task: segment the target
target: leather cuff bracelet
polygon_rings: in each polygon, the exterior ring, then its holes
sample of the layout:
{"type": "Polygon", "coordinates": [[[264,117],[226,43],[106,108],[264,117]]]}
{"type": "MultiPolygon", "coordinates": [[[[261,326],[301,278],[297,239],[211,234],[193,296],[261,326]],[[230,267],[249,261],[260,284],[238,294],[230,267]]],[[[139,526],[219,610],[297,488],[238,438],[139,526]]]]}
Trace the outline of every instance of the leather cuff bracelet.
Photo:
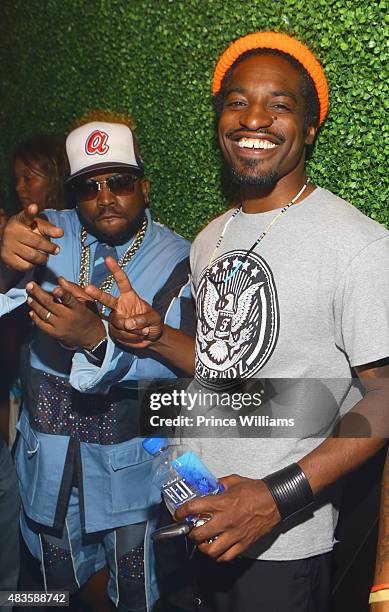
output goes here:
{"type": "Polygon", "coordinates": [[[298,464],[294,463],[281,470],[273,473],[267,476],[262,479],[269,489],[280,514],[282,521],[313,504],[314,498],[312,490],[308,480],[305,474],[298,464]]]}

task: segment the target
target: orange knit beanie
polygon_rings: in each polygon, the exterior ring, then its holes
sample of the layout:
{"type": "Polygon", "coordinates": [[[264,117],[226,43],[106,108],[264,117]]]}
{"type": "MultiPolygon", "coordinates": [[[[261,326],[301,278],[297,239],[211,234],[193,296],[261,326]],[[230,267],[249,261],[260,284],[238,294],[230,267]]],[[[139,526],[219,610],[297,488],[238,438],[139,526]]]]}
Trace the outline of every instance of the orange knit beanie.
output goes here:
{"type": "Polygon", "coordinates": [[[294,38],[284,33],[270,32],[257,32],[240,38],[231,44],[224,52],[221,56],[216,66],[213,79],[212,90],[212,94],[215,95],[220,91],[222,81],[226,73],[236,60],[244,53],[250,50],[264,48],[281,51],[290,55],[300,62],[312,79],[316,89],[319,101],[320,111],[319,124],[322,124],[328,112],[328,84],[322,66],[307,47],[294,38]]]}

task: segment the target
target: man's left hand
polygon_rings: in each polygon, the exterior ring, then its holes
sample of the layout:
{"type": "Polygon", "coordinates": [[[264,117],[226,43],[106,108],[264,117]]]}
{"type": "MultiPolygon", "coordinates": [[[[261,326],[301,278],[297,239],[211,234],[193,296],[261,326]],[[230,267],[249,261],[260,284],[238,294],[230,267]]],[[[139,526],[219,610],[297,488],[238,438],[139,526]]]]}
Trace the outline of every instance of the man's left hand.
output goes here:
{"type": "Polygon", "coordinates": [[[43,331],[63,344],[73,348],[78,347],[90,349],[105,337],[106,333],[104,325],[96,311],[94,304],[83,290],[64,279],[59,278],[60,287],[54,289],[52,293],[48,293],[35,283],[29,283],[26,287],[29,296],[27,301],[31,309],[30,315],[34,323],[43,331]]]}
{"type": "Polygon", "coordinates": [[[227,491],[216,495],[195,498],[183,505],[176,511],[175,516],[176,520],[182,520],[189,515],[209,514],[211,518],[202,526],[192,530],[189,537],[197,543],[200,551],[219,561],[230,561],[241,554],[259,539],[270,532],[280,521],[280,516],[270,492],[264,482],[235,475],[219,479],[227,491]],[[207,541],[216,537],[212,543],[208,544],[207,541]]]}

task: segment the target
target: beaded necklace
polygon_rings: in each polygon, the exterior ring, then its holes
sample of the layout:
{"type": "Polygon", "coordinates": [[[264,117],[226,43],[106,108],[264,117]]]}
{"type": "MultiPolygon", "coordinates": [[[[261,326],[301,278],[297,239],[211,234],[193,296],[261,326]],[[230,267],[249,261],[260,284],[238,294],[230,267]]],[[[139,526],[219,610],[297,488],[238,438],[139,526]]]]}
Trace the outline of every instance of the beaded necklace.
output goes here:
{"type": "MultiPolygon", "coordinates": [[[[290,202],[282,208],[276,216],[272,220],[252,245],[246,252],[242,260],[237,263],[226,278],[221,281],[214,281],[210,279],[211,281],[217,284],[221,283],[225,283],[231,279],[239,270],[249,255],[258,245],[269,232],[274,225],[280,218],[296,201],[304,192],[310,180],[308,177],[303,186],[290,202]]],[[[210,269],[216,254],[222,242],[227,229],[230,224],[233,220],[242,210],[242,205],[236,209],[230,218],[226,223],[211,255],[209,261],[206,274],[210,278],[210,269]]]]}
{"type": "MultiPolygon", "coordinates": [[[[87,286],[89,282],[90,264],[90,247],[86,245],[87,231],[85,227],[82,227],[81,232],[81,252],[79,278],[79,285],[83,288],[87,286]]],[[[147,217],[145,217],[139,230],[138,231],[132,244],[125,252],[118,262],[119,267],[122,268],[128,264],[140,247],[143,241],[147,229],[148,223],[147,217]]],[[[110,293],[113,285],[114,278],[112,274],[110,274],[99,287],[104,292],[110,293]]],[[[100,313],[104,314],[105,310],[104,305],[100,313]]]]}

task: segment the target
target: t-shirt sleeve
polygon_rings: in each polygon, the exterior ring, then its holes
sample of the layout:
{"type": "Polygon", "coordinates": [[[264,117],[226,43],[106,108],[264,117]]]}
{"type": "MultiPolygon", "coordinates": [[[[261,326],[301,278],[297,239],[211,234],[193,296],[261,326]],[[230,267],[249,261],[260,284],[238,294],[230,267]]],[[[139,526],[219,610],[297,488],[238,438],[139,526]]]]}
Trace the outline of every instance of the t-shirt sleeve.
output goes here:
{"type": "Polygon", "coordinates": [[[389,357],[389,235],[372,242],[359,252],[353,259],[340,279],[334,298],[334,311],[336,344],[346,353],[352,367],[363,365],[389,357]]]}
{"type": "Polygon", "coordinates": [[[197,238],[191,245],[189,261],[190,271],[190,283],[191,293],[193,300],[196,300],[197,286],[197,280],[195,275],[196,273],[196,261],[195,261],[197,242],[197,238]]]}

